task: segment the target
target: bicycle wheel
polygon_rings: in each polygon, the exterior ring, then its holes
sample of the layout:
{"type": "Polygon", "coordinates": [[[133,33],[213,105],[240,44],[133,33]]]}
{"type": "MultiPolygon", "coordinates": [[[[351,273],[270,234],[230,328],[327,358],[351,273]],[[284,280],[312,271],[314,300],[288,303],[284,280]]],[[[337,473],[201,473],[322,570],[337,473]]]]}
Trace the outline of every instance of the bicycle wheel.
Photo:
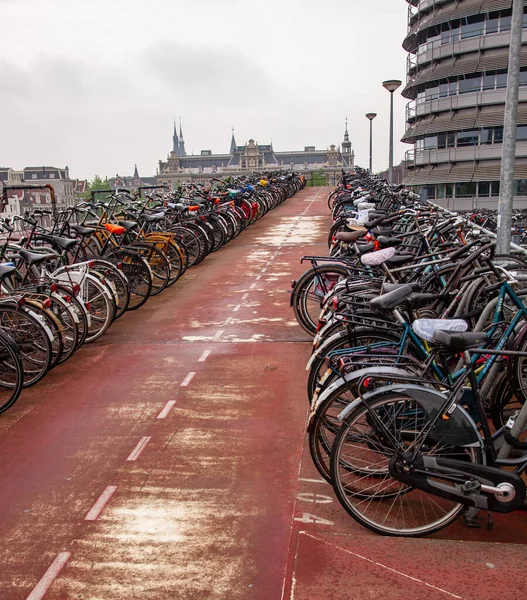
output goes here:
{"type": "Polygon", "coordinates": [[[94,270],[100,273],[110,288],[111,292],[114,297],[116,304],[116,312],[113,320],[115,320],[122,316],[127,310],[130,300],[130,292],[127,279],[123,272],[111,261],[106,259],[96,258],[90,261],[93,266],[89,268],[91,273],[94,270]]]}
{"type": "Polygon", "coordinates": [[[102,282],[93,274],[86,274],[82,283],[80,295],[90,315],[90,322],[86,339],[86,343],[94,342],[104,334],[112,323],[115,310],[115,306],[111,293],[103,282],[102,282]]]}
{"type": "MultiPolygon", "coordinates": [[[[388,392],[368,401],[368,406],[364,400],[347,416],[334,441],[331,456],[331,479],[338,500],[345,509],[357,522],[379,534],[408,537],[418,537],[430,534],[447,526],[457,519],[465,510],[464,505],[405,485],[392,477],[389,468],[390,461],[396,453],[379,423],[383,424],[400,446],[399,450],[411,451],[417,442],[422,440],[422,433],[430,422],[428,412],[414,399],[402,393],[388,392]]],[[[421,448],[422,454],[452,458],[481,463],[482,447],[463,447],[463,443],[453,446],[448,439],[448,427],[441,422],[430,432],[421,448]]],[[[465,425],[474,432],[474,439],[480,439],[472,422],[462,415],[465,425]]]]}
{"type": "Polygon", "coordinates": [[[29,308],[19,307],[15,305],[5,302],[0,304],[0,330],[7,334],[16,344],[20,351],[23,373],[23,387],[32,386],[43,378],[50,368],[52,360],[51,331],[40,320],[37,314],[29,308]]]}
{"type": "Polygon", "coordinates": [[[138,253],[129,249],[119,248],[107,256],[112,262],[114,259],[121,265],[121,269],[127,279],[130,292],[130,301],[127,310],[136,310],[142,306],[147,301],[151,294],[152,288],[152,276],[150,268],[147,261],[138,253]]]}
{"type": "Polygon", "coordinates": [[[336,265],[324,265],[314,269],[310,269],[303,274],[296,283],[292,292],[293,298],[293,310],[296,320],[303,329],[312,336],[316,334],[316,329],[321,309],[322,303],[327,292],[331,290],[338,282],[346,278],[349,274],[348,269],[342,266],[336,265]]]}
{"type": "Polygon", "coordinates": [[[4,412],[14,404],[20,395],[23,385],[24,375],[20,350],[12,338],[6,333],[0,330],[0,413],[4,412]]]}
{"type": "Polygon", "coordinates": [[[162,292],[167,286],[170,280],[170,263],[164,253],[153,244],[142,242],[133,243],[132,249],[137,252],[148,262],[152,275],[152,288],[151,295],[154,296],[162,292]]]}

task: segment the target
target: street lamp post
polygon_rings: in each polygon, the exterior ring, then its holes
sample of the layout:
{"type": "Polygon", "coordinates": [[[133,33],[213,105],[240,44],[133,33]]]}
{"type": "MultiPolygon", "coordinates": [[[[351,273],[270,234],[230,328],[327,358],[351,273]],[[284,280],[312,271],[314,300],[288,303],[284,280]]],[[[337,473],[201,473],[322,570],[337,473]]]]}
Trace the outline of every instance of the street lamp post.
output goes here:
{"type": "Polygon", "coordinates": [[[403,81],[397,80],[387,80],[382,83],[383,87],[390,92],[390,125],[389,148],[389,182],[392,183],[393,179],[393,94],[401,85],[403,81]]]}
{"type": "Polygon", "coordinates": [[[364,116],[369,119],[370,123],[370,134],[369,155],[369,169],[371,173],[372,171],[372,123],[373,119],[378,115],[375,113],[368,113],[364,116]]]}

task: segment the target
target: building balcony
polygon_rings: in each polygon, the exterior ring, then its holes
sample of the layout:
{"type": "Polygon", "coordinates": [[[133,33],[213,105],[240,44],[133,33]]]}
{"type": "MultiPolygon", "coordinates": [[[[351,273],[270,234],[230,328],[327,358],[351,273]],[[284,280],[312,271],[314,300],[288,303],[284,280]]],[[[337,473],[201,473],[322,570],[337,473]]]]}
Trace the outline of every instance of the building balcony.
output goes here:
{"type": "MultiPolygon", "coordinates": [[[[430,149],[420,150],[412,149],[408,154],[408,160],[411,160],[413,167],[421,167],[427,165],[431,165],[447,163],[455,163],[494,160],[501,160],[502,150],[502,144],[490,144],[488,145],[483,145],[438,149],[430,149]],[[412,153],[411,158],[409,153],[412,153]]],[[[516,145],[516,158],[527,158],[527,141],[518,141],[516,145]]]]}

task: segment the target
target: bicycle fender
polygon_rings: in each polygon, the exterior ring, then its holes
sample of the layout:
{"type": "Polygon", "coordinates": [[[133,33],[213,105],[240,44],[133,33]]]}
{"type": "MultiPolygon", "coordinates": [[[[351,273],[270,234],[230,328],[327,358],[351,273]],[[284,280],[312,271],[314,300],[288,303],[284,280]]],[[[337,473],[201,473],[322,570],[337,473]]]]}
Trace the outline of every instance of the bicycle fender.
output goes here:
{"type": "MultiPolygon", "coordinates": [[[[350,373],[338,379],[329,386],[321,393],[311,411],[316,411],[325,399],[338,388],[343,385],[349,384],[361,379],[361,378],[370,374],[372,377],[381,375],[397,377],[406,377],[414,375],[406,370],[395,367],[385,366],[387,367],[366,367],[350,373]]],[[[351,405],[355,406],[359,399],[354,401],[344,409],[339,418],[341,421],[341,415],[346,411],[346,415],[352,410],[351,405]]]]}
{"type": "MultiPolygon", "coordinates": [[[[483,441],[475,423],[468,413],[458,404],[455,410],[450,414],[448,420],[439,419],[431,432],[432,435],[440,435],[443,441],[455,446],[477,445],[483,448],[483,441]]],[[[430,419],[434,418],[447,399],[447,395],[432,388],[417,385],[393,384],[365,394],[357,400],[362,401],[368,401],[390,392],[399,392],[414,399],[419,406],[426,412],[430,419]]],[[[338,417],[342,422],[352,410],[347,408],[338,417]]]]}

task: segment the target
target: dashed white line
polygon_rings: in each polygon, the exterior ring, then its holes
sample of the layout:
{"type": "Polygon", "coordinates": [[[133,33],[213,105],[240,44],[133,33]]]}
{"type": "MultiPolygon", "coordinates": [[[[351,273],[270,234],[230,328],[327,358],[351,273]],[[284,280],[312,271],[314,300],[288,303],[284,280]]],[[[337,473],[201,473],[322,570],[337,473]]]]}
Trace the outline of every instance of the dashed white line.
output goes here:
{"type": "Polygon", "coordinates": [[[104,508],[111,498],[117,489],[117,486],[108,486],[103,492],[99,498],[90,510],[85,517],[85,520],[90,521],[96,520],[102,512],[104,508]]]}
{"type": "Polygon", "coordinates": [[[196,374],[195,372],[189,372],[181,383],[180,386],[181,387],[186,387],[189,385],[196,374]]]}
{"type": "Polygon", "coordinates": [[[213,341],[218,341],[220,339],[224,332],[224,330],[218,330],[214,336],[213,339],[213,341]]]}
{"type": "Polygon", "coordinates": [[[233,309],[233,312],[238,312],[241,307],[241,304],[237,304],[233,309]]]}
{"type": "Polygon", "coordinates": [[[249,294],[247,293],[246,293],[242,296],[241,300],[243,301],[247,299],[249,294]]]}
{"type": "Polygon", "coordinates": [[[176,401],[174,400],[170,400],[172,401],[168,401],[164,408],[161,411],[157,417],[157,419],[165,419],[171,411],[174,406],[176,405],[176,401]]]}
{"type": "Polygon", "coordinates": [[[53,562],[27,598],[27,600],[41,600],[44,596],[71,556],[71,552],[60,552],[53,562]]]}
{"type": "Polygon", "coordinates": [[[224,326],[228,326],[231,322],[232,321],[232,317],[228,317],[228,319],[227,317],[224,323],[224,326]]]}
{"type": "Polygon", "coordinates": [[[259,275],[255,277],[255,280],[259,281],[261,279],[261,275],[259,275]]]}
{"type": "Polygon", "coordinates": [[[142,453],[147,445],[151,440],[151,436],[144,436],[139,442],[130,454],[126,460],[129,461],[136,461],[142,453]]]}
{"type": "Polygon", "coordinates": [[[303,478],[299,478],[299,481],[311,483],[322,483],[326,484],[329,483],[322,479],[315,479],[303,478]]]}
{"type": "Polygon", "coordinates": [[[265,273],[267,269],[267,267],[265,267],[261,269],[261,273],[265,273]]]}
{"type": "Polygon", "coordinates": [[[204,351],[198,360],[198,362],[205,362],[211,353],[211,350],[209,349],[204,351]]]}
{"type": "Polygon", "coordinates": [[[252,283],[249,288],[250,289],[254,289],[256,287],[256,283],[252,283]]]}

